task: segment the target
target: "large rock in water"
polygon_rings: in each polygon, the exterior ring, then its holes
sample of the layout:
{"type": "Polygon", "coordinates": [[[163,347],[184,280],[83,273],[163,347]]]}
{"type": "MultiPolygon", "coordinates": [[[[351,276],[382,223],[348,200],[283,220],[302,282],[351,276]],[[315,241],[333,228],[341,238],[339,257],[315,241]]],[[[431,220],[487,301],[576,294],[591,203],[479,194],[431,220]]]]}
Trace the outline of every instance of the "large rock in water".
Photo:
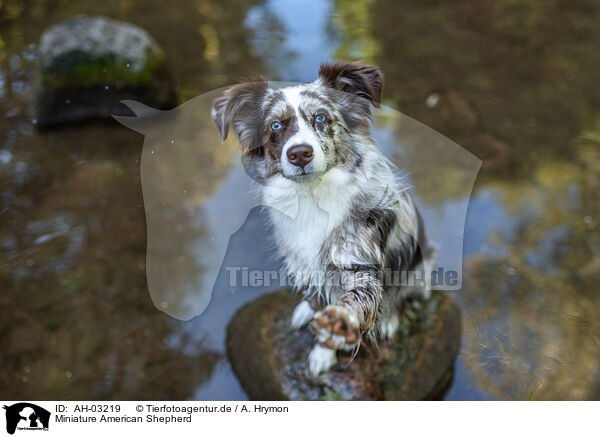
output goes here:
{"type": "Polygon", "coordinates": [[[459,311],[450,298],[439,292],[434,292],[432,299],[423,303],[412,303],[403,311],[401,327],[394,341],[389,344],[363,345],[354,360],[349,356],[341,356],[339,365],[315,378],[308,375],[307,356],[314,343],[314,337],[307,326],[297,331],[290,328],[290,321],[293,309],[298,300],[288,289],[261,297],[240,309],[229,324],[227,334],[227,350],[233,369],[251,400],[412,400],[441,399],[452,381],[454,361],[459,351],[461,332],[461,321],[459,311]]]}
{"type": "Polygon", "coordinates": [[[112,115],[133,115],[120,101],[129,99],[139,101],[151,107],[162,109],[171,108],[176,105],[175,86],[165,64],[165,54],[155,40],[144,30],[134,25],[103,17],[78,16],[47,29],[42,35],[38,50],[39,75],[36,102],[36,117],[38,126],[44,127],[66,122],[79,121],[92,118],[108,118],[112,115]]]}

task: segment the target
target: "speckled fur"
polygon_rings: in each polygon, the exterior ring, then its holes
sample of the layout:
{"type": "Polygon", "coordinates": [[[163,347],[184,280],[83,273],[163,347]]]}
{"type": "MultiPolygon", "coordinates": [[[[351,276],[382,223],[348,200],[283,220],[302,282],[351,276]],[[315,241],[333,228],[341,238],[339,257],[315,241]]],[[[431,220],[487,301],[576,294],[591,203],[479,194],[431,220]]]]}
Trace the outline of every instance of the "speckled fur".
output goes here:
{"type": "MultiPolygon", "coordinates": [[[[213,117],[225,139],[230,124],[238,136],[244,151],[244,162],[247,170],[261,185],[259,190],[263,204],[269,207],[278,249],[288,271],[295,281],[295,285],[316,312],[312,321],[318,343],[309,357],[310,373],[317,374],[335,364],[335,355],[325,353],[324,349],[354,349],[364,336],[374,339],[392,337],[398,326],[398,309],[409,295],[424,298],[429,298],[430,286],[402,287],[385,284],[380,274],[386,270],[403,271],[430,270],[434,251],[426,239],[421,219],[405,184],[396,176],[394,167],[383,155],[371,136],[372,108],[380,102],[382,76],[377,68],[353,63],[323,64],[316,81],[282,89],[270,89],[262,78],[231,87],[213,104],[213,117]],[[310,145],[314,150],[314,159],[304,168],[295,167],[286,160],[286,149],[300,143],[310,145]],[[326,123],[315,122],[317,113],[326,115],[326,123]],[[283,129],[271,130],[273,120],[281,123],[283,129]]],[[[300,316],[294,324],[299,325],[309,320],[305,302],[300,316]]]]}

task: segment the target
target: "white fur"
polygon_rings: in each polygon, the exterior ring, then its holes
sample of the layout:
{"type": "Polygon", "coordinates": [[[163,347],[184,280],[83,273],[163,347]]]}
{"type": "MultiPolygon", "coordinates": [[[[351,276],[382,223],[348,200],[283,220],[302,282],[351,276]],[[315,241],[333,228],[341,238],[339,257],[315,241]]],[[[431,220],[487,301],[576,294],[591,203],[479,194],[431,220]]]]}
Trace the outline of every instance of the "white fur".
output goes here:
{"type": "Polygon", "coordinates": [[[304,171],[299,167],[292,164],[288,161],[287,152],[291,147],[302,144],[310,145],[313,149],[313,159],[305,168],[306,171],[314,172],[318,174],[323,173],[326,169],[326,164],[325,155],[323,151],[313,128],[307,124],[301,115],[299,109],[302,100],[300,94],[305,87],[300,86],[285,88],[281,90],[285,96],[288,104],[294,109],[298,123],[298,131],[283,145],[280,162],[283,172],[286,176],[292,176],[301,174],[304,171]]]}
{"type": "MultiPolygon", "coordinates": [[[[311,287],[329,300],[331,295],[324,287],[324,266],[320,264],[318,255],[325,240],[334,228],[340,224],[350,211],[352,200],[360,188],[355,184],[349,184],[351,177],[345,169],[335,167],[313,182],[299,184],[281,176],[276,176],[270,179],[269,184],[263,187],[262,194],[263,204],[270,207],[270,217],[281,248],[288,255],[285,259],[286,269],[295,278],[297,286],[311,287]]],[[[353,260],[341,260],[349,263],[353,260]]]]}
{"type": "Polygon", "coordinates": [[[379,328],[381,337],[388,340],[392,339],[396,333],[400,325],[400,321],[398,316],[395,312],[387,319],[382,321],[379,328]]]}
{"type": "Polygon", "coordinates": [[[294,310],[291,321],[291,325],[293,329],[298,329],[307,324],[313,317],[315,312],[307,301],[304,300],[298,304],[294,310]]]}
{"type": "Polygon", "coordinates": [[[336,351],[320,345],[321,344],[316,344],[313,348],[309,354],[308,361],[309,367],[309,371],[311,375],[316,376],[320,373],[328,370],[332,367],[337,363],[337,358],[336,351]]]}

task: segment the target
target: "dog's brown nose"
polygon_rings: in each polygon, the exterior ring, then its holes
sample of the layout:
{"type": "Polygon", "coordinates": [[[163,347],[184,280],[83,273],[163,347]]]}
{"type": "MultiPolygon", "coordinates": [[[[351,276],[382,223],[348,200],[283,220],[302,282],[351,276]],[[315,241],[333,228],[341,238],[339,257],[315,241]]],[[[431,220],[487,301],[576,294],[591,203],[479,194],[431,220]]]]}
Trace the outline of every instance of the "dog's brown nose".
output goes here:
{"type": "Polygon", "coordinates": [[[313,149],[310,145],[302,144],[300,145],[292,146],[287,152],[287,156],[290,163],[294,165],[302,168],[308,164],[313,158],[313,149]]]}

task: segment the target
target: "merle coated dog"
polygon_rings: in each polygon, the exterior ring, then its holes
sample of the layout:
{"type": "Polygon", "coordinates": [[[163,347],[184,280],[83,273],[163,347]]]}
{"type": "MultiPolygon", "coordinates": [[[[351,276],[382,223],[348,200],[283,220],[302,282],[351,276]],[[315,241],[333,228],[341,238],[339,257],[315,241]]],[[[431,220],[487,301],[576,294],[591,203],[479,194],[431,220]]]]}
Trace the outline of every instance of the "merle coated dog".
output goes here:
{"type": "Polygon", "coordinates": [[[315,375],[327,370],[337,362],[336,350],[356,350],[363,339],[390,339],[399,327],[399,309],[410,295],[427,299],[430,294],[429,279],[435,251],[425,236],[422,221],[408,190],[392,164],[385,158],[372,137],[371,128],[374,108],[380,104],[383,76],[376,67],[350,63],[334,63],[321,66],[318,79],[310,83],[275,89],[260,77],[231,87],[213,102],[212,116],[224,141],[231,126],[241,143],[246,168],[260,184],[258,189],[261,200],[269,208],[278,250],[297,289],[305,298],[293,311],[292,326],[300,327],[312,321],[317,341],[308,358],[310,372],[315,375]],[[386,284],[381,272],[390,271],[420,271],[424,280],[419,284],[386,284]]]}

